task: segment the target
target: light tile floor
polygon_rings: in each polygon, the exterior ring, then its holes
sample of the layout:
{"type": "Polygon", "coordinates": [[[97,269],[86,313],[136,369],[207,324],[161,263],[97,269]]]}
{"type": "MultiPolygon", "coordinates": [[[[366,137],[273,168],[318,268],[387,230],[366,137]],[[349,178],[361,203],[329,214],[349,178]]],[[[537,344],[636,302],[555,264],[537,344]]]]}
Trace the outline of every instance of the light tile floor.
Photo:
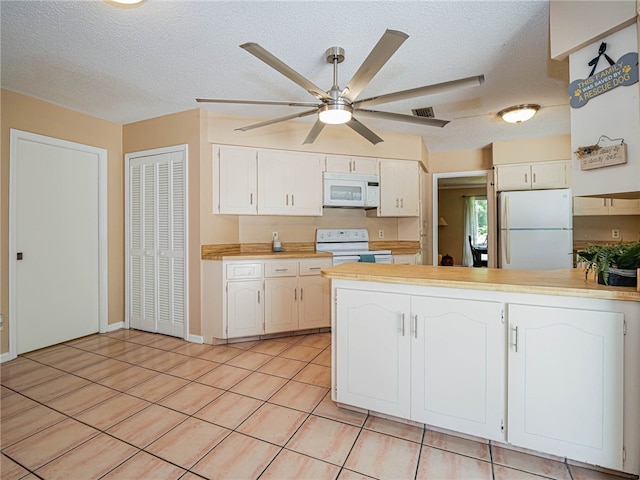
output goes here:
{"type": "Polygon", "coordinates": [[[1,479],[188,479],[377,479],[566,480],[613,480],[621,478],[558,462],[339,408],[330,400],[330,333],[307,335],[221,346],[195,345],[170,337],[132,330],[120,330],[108,334],[94,335],[27,354],[0,366],[1,479]]]}

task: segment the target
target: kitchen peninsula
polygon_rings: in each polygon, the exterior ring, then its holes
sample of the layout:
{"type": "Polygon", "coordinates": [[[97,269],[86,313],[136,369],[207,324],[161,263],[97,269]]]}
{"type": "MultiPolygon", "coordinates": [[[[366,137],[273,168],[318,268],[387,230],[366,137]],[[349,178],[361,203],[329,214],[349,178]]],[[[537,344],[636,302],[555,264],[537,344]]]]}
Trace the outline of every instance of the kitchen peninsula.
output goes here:
{"type": "Polygon", "coordinates": [[[453,267],[413,266],[352,263],[323,269],[322,276],[331,279],[332,311],[332,397],[340,404],[569,459],[634,474],[640,473],[640,334],[640,294],[635,288],[599,286],[591,277],[586,280],[583,270],[527,271],[453,267]]]}

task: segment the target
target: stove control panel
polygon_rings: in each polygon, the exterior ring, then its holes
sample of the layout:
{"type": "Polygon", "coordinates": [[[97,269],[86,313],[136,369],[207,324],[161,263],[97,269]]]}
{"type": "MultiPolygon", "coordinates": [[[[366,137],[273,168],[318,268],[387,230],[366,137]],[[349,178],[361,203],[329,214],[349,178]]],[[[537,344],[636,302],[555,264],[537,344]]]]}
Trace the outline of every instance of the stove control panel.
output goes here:
{"type": "Polygon", "coordinates": [[[357,242],[369,242],[369,237],[367,229],[317,229],[316,236],[316,243],[325,243],[329,242],[334,243],[357,242]]]}

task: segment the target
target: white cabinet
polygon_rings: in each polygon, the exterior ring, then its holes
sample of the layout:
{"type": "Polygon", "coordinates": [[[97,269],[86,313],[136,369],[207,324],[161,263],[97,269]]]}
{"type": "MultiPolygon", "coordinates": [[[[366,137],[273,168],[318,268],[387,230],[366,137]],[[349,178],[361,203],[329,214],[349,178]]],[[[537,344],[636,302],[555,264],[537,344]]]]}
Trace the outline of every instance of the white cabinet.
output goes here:
{"type": "Polygon", "coordinates": [[[345,289],[336,289],[336,398],[339,402],[440,427],[497,440],[503,439],[502,424],[504,417],[504,343],[501,303],[464,300],[345,289]]]}
{"type": "Polygon", "coordinates": [[[410,342],[409,321],[410,297],[406,295],[386,293],[338,289],[336,293],[338,299],[335,325],[336,331],[334,337],[336,344],[336,397],[339,402],[404,418],[410,418],[410,342]]]}
{"type": "Polygon", "coordinates": [[[496,191],[509,191],[539,189],[570,188],[570,179],[571,165],[569,161],[554,161],[550,162],[529,163],[506,165],[499,165],[495,167],[496,177],[496,191]]]}
{"type": "Polygon", "coordinates": [[[322,215],[322,159],[320,155],[293,152],[275,151],[260,151],[258,153],[258,213],[264,215],[300,215],[307,216],[322,215]]]}
{"type": "Polygon", "coordinates": [[[263,331],[263,319],[264,315],[263,310],[263,285],[261,280],[244,280],[242,281],[229,281],[226,287],[227,323],[227,337],[229,338],[260,335],[263,331]]]}
{"type": "Polygon", "coordinates": [[[420,177],[419,166],[417,162],[411,161],[384,159],[379,159],[380,175],[380,205],[378,209],[378,215],[395,217],[414,216],[419,216],[420,184],[420,177]]]}
{"type": "Polygon", "coordinates": [[[297,258],[277,260],[202,260],[202,330],[205,343],[213,343],[217,339],[248,337],[272,333],[330,327],[330,280],[320,276],[321,269],[332,265],[332,258],[297,258]]]}
{"type": "Polygon", "coordinates": [[[362,157],[353,157],[330,155],[325,156],[325,172],[342,173],[353,173],[367,175],[378,175],[378,161],[376,158],[362,157]]]}
{"type": "Polygon", "coordinates": [[[402,254],[398,255],[394,254],[393,256],[392,254],[392,263],[394,264],[409,265],[414,265],[417,263],[416,258],[416,254],[402,254]]]}
{"type": "Polygon", "coordinates": [[[513,444],[618,470],[622,469],[623,413],[623,314],[614,312],[556,308],[512,304],[507,307],[510,331],[508,394],[508,441],[513,444]]]}
{"type": "Polygon", "coordinates": [[[502,421],[505,417],[504,406],[504,382],[505,368],[504,339],[502,317],[503,304],[496,302],[487,302],[446,298],[411,296],[411,336],[411,420],[495,440],[503,440],[502,421]]]}
{"type": "Polygon", "coordinates": [[[614,215],[640,215],[640,199],[620,199],[589,197],[573,197],[573,212],[574,216],[614,215]]]}
{"type": "Polygon", "coordinates": [[[265,333],[271,333],[325,327],[330,326],[330,281],[320,276],[321,267],[331,267],[331,259],[308,259],[307,260],[265,261],[265,333]]]}
{"type": "Polygon", "coordinates": [[[218,202],[217,211],[222,214],[257,214],[257,149],[237,147],[217,146],[214,149],[214,155],[218,165],[218,175],[214,174],[214,183],[218,188],[218,202]]]}

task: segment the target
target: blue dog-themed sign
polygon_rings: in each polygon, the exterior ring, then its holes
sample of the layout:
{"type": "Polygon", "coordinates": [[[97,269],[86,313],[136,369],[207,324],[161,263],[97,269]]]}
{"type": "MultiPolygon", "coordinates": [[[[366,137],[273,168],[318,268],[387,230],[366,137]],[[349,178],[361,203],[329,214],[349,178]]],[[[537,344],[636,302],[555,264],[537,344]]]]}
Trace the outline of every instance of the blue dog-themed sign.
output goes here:
{"type": "Polygon", "coordinates": [[[621,57],[615,62],[605,53],[606,49],[606,43],[602,43],[599,50],[598,56],[588,63],[592,67],[590,75],[585,79],[578,79],[571,82],[568,88],[568,92],[570,96],[570,106],[573,108],[579,108],[583,106],[591,99],[610,91],[619,86],[626,86],[634,84],[638,82],[638,53],[634,52],[627,53],[621,57]],[[599,59],[604,56],[609,65],[602,70],[595,72],[599,59]]]}

